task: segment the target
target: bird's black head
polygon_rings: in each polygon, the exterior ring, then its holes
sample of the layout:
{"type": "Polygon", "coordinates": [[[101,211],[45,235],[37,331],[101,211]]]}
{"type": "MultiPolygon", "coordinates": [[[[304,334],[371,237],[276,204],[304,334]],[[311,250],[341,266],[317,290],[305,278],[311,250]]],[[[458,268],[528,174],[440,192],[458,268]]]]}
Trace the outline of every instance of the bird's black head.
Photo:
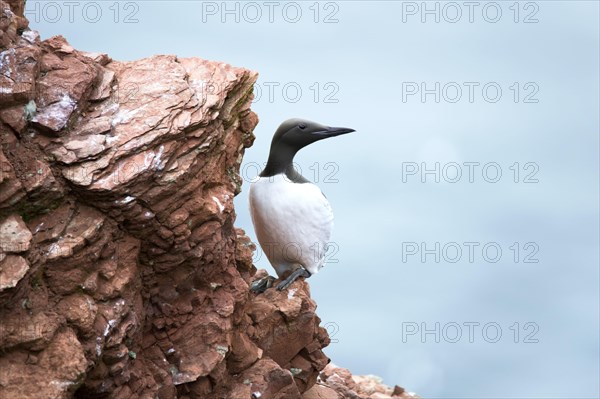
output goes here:
{"type": "Polygon", "coordinates": [[[296,118],[285,120],[275,132],[272,140],[268,162],[266,167],[260,176],[271,176],[283,172],[292,165],[293,159],[297,151],[308,145],[320,140],[356,131],[354,129],[339,127],[331,127],[307,120],[296,118]]]}
{"type": "Polygon", "coordinates": [[[280,125],[273,137],[272,146],[276,145],[281,146],[289,146],[298,150],[314,142],[319,140],[344,134],[354,132],[354,129],[335,127],[331,127],[307,120],[296,118],[285,120],[281,125],[280,125]]]}

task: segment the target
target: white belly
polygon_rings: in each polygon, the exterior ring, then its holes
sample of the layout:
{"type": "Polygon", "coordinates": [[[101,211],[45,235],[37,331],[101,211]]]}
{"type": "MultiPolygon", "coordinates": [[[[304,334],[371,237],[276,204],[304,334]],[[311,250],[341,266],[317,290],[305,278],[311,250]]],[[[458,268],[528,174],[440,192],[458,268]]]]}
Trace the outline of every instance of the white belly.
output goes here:
{"type": "Polygon", "coordinates": [[[327,244],[329,240],[333,226],[333,213],[328,201],[317,186],[311,183],[292,183],[284,174],[271,177],[262,177],[252,183],[249,193],[250,210],[256,234],[263,251],[280,278],[286,271],[296,268],[298,264],[302,266],[312,274],[316,274],[323,264],[327,244]]]}

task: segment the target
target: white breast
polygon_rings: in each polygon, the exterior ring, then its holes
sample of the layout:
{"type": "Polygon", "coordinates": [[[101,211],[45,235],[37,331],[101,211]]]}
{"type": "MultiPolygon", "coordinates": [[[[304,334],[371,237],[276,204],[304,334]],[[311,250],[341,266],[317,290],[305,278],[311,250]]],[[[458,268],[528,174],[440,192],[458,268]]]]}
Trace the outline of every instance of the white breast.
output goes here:
{"type": "Polygon", "coordinates": [[[262,177],[252,183],[249,193],[250,209],[253,222],[258,240],[265,254],[280,277],[288,270],[293,269],[295,264],[300,264],[312,274],[316,274],[323,263],[326,247],[329,240],[333,226],[333,213],[328,201],[317,186],[311,183],[293,183],[283,174],[270,177],[262,177]]]}

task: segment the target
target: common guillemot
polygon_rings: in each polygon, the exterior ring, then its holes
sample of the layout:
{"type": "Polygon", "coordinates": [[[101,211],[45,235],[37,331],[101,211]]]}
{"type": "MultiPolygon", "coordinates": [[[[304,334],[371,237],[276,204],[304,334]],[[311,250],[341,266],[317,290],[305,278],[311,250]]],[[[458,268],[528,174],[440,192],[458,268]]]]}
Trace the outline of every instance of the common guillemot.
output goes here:
{"type": "MultiPolygon", "coordinates": [[[[293,166],[293,158],[299,150],[308,145],[320,140],[352,132],[354,129],[338,127],[329,127],[311,121],[300,119],[289,119],[282,123],[273,136],[267,165],[251,185],[249,193],[250,210],[255,231],[260,245],[281,281],[277,286],[278,291],[285,289],[299,277],[307,278],[319,271],[323,264],[327,245],[333,226],[333,215],[331,207],[327,199],[318,187],[302,176],[293,166]]],[[[251,291],[262,292],[271,286],[274,278],[270,276],[252,282],[251,291]]]]}

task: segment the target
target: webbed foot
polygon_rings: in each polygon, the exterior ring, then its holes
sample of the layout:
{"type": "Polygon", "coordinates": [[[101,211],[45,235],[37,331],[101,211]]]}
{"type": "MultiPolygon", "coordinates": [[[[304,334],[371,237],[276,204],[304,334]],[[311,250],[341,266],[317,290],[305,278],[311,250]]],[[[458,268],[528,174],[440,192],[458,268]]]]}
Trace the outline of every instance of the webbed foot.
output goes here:
{"type": "Polygon", "coordinates": [[[281,291],[289,287],[297,278],[302,277],[309,278],[312,274],[305,269],[301,267],[292,272],[288,277],[280,282],[277,286],[277,290],[281,291]]]}
{"type": "Polygon", "coordinates": [[[275,277],[270,276],[266,276],[266,277],[258,279],[252,282],[250,286],[250,290],[253,292],[258,293],[262,293],[272,286],[274,281],[275,281],[275,277]]]}

